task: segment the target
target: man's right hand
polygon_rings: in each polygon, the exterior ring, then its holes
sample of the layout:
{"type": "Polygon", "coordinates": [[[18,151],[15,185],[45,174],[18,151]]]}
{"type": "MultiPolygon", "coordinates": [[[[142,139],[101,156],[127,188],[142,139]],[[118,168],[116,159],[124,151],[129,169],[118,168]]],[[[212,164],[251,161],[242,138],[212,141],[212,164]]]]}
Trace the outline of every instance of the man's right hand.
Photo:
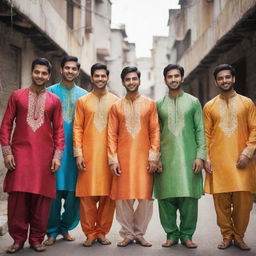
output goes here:
{"type": "Polygon", "coordinates": [[[79,171],[85,171],[86,169],[84,158],[81,156],[77,157],[76,158],[76,163],[79,171]]]}
{"type": "Polygon", "coordinates": [[[207,173],[212,174],[213,172],[210,160],[206,160],[204,163],[204,168],[207,173]]]}
{"type": "Polygon", "coordinates": [[[14,156],[12,155],[8,155],[4,157],[4,163],[5,167],[9,170],[14,170],[15,168],[15,163],[14,156]]]}
{"type": "Polygon", "coordinates": [[[113,175],[120,176],[121,175],[121,171],[119,165],[117,164],[111,164],[110,167],[110,169],[113,175]]]}

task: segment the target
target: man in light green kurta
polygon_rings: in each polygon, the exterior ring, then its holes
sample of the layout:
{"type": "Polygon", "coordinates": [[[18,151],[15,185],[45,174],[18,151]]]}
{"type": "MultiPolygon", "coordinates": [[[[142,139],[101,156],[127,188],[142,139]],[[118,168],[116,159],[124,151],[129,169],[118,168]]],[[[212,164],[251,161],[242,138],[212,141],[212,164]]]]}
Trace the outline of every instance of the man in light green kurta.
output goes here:
{"type": "Polygon", "coordinates": [[[170,247],[178,243],[179,239],[188,248],[196,248],[197,244],[192,241],[192,237],[196,228],[198,207],[198,200],[203,193],[203,184],[201,171],[203,167],[203,160],[205,160],[205,140],[202,111],[199,100],[191,95],[184,92],[181,88],[184,76],[184,70],[181,66],[169,64],[164,70],[165,83],[168,86],[169,92],[164,98],[157,103],[157,107],[161,130],[161,154],[162,172],[155,175],[155,196],[158,200],[160,217],[161,223],[167,235],[167,240],[161,245],[164,247],[170,247]],[[180,213],[180,224],[178,228],[176,221],[176,213],[178,209],[180,213]]]}

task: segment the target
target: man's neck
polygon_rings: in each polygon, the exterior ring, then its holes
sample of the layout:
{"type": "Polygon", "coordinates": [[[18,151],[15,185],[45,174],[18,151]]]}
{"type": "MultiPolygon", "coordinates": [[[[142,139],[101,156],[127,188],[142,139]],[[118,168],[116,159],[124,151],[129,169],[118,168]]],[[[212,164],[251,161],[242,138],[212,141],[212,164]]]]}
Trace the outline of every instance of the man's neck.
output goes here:
{"type": "Polygon", "coordinates": [[[177,97],[182,91],[182,89],[180,88],[177,90],[169,90],[169,94],[174,97],[177,97]]]}
{"type": "Polygon", "coordinates": [[[102,88],[100,88],[94,87],[92,91],[96,96],[101,97],[105,95],[108,91],[106,87],[102,88]]]}
{"type": "Polygon", "coordinates": [[[61,86],[65,86],[64,87],[69,89],[73,87],[75,83],[73,82],[75,81],[68,81],[62,80],[61,84],[63,85],[61,86]]]}
{"type": "Polygon", "coordinates": [[[233,95],[234,95],[235,92],[233,88],[232,90],[228,91],[221,91],[220,93],[223,97],[228,98],[233,95]]]}
{"type": "Polygon", "coordinates": [[[129,92],[127,92],[125,97],[129,100],[133,101],[137,99],[140,95],[139,91],[131,92],[127,91],[129,92]]]}
{"type": "Polygon", "coordinates": [[[37,94],[39,94],[45,90],[45,86],[38,86],[33,84],[29,87],[30,91],[31,91],[37,94]]]}

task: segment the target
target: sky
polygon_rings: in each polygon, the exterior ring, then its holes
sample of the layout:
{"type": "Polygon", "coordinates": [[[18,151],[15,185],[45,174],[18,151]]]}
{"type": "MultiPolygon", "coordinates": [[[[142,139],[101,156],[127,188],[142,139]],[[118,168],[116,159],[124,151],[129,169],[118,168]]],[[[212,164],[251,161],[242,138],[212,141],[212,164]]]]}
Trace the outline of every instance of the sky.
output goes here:
{"type": "Polygon", "coordinates": [[[168,36],[168,27],[167,25],[169,13],[168,9],[175,9],[180,8],[178,4],[179,0],[111,0],[112,4],[112,27],[116,27],[121,24],[125,24],[126,28],[126,32],[128,37],[128,41],[136,44],[136,53],[137,57],[150,57],[150,50],[152,47],[152,36],[168,36]]]}

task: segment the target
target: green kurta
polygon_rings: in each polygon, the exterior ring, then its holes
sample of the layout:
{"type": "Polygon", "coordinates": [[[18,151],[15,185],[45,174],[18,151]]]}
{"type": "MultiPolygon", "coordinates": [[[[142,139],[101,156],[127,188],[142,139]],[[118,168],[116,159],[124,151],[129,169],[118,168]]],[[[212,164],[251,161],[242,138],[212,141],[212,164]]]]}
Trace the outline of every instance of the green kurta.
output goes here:
{"type": "Polygon", "coordinates": [[[194,173],[192,168],[194,160],[198,158],[205,160],[206,150],[202,109],[199,100],[191,95],[183,92],[181,92],[177,97],[173,97],[170,95],[166,95],[161,101],[157,102],[157,107],[161,131],[161,159],[163,167],[163,173],[155,175],[155,180],[154,184],[155,192],[155,197],[158,199],[163,199],[173,197],[190,197],[198,199],[203,193],[203,182],[201,172],[197,174],[194,173]]]}

